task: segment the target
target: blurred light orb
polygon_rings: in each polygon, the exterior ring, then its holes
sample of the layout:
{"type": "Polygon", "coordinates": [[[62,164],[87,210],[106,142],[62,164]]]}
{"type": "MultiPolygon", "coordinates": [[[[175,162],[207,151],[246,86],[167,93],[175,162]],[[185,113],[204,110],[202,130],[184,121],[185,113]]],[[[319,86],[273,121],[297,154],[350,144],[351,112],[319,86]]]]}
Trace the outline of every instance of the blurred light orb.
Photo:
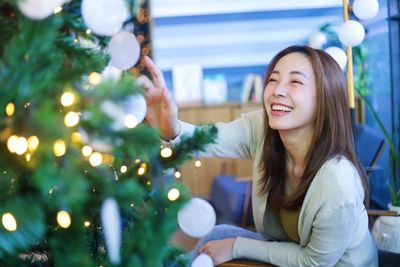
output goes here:
{"type": "Polygon", "coordinates": [[[15,153],[16,152],[16,148],[18,143],[18,138],[20,138],[16,135],[13,135],[9,137],[7,141],[7,145],[8,149],[11,153],[15,153]]]}
{"type": "Polygon", "coordinates": [[[64,122],[67,128],[68,127],[73,127],[77,125],[79,123],[80,119],[80,118],[77,112],[70,111],[65,115],[64,122]]]}
{"type": "Polygon", "coordinates": [[[63,156],[66,152],[66,145],[64,141],[59,139],[60,140],[56,140],[53,146],[53,152],[55,155],[55,156],[59,157],[63,156]]]}
{"type": "Polygon", "coordinates": [[[68,212],[67,212],[63,210],[57,213],[57,222],[59,225],[61,227],[66,229],[67,228],[71,225],[71,218],[68,212]]]}
{"type": "Polygon", "coordinates": [[[12,116],[14,114],[15,110],[15,105],[11,102],[7,104],[6,108],[6,112],[7,116],[12,116]]]}
{"type": "Polygon", "coordinates": [[[345,46],[350,46],[352,47],[360,45],[364,39],[365,35],[365,30],[363,26],[360,22],[354,20],[350,20],[345,22],[340,26],[338,33],[339,39],[345,46]]]}
{"type": "Polygon", "coordinates": [[[178,199],[180,195],[180,191],[176,188],[171,188],[173,189],[170,189],[167,196],[170,201],[174,201],[178,199]]]}
{"type": "Polygon", "coordinates": [[[103,159],[103,158],[102,154],[98,152],[93,152],[95,153],[92,153],[89,159],[90,164],[95,167],[100,165],[102,163],[103,159]]]}
{"type": "Polygon", "coordinates": [[[122,167],[121,165],[120,172],[122,173],[126,173],[127,171],[127,166],[123,165],[122,167]]]}
{"type": "Polygon", "coordinates": [[[173,152],[171,148],[169,147],[165,147],[160,151],[160,155],[164,158],[168,158],[172,156],[173,152]]]}
{"type": "Polygon", "coordinates": [[[177,179],[179,179],[181,176],[181,172],[177,171],[174,173],[174,174],[177,179]]]}
{"type": "Polygon", "coordinates": [[[28,18],[34,20],[41,20],[46,18],[51,15],[57,10],[58,10],[61,5],[68,1],[62,0],[22,0],[18,1],[18,6],[21,12],[28,18]]]}
{"type": "Polygon", "coordinates": [[[345,52],[341,48],[337,47],[329,47],[325,49],[325,52],[332,56],[338,64],[342,70],[344,70],[347,64],[347,56],[345,52]]]}
{"type": "Polygon", "coordinates": [[[28,142],[26,138],[24,137],[19,137],[16,142],[15,145],[15,152],[17,155],[21,155],[25,153],[28,149],[28,142]]]}
{"type": "Polygon", "coordinates": [[[88,81],[91,85],[95,86],[101,83],[102,79],[101,75],[99,73],[95,72],[91,72],[88,77],[88,81]]]}
{"type": "Polygon", "coordinates": [[[92,154],[93,150],[92,147],[91,147],[87,145],[86,145],[82,147],[81,151],[83,156],[88,157],[92,154]]]}
{"type": "Polygon", "coordinates": [[[73,105],[75,101],[75,95],[73,93],[69,92],[66,92],[62,94],[61,99],[61,104],[65,107],[67,107],[73,105]]]}
{"type": "Polygon", "coordinates": [[[356,17],[362,20],[364,20],[371,19],[375,17],[379,11],[379,2],[376,0],[355,0],[352,5],[353,11],[356,17]]]}
{"type": "Polygon", "coordinates": [[[214,266],[212,258],[206,254],[202,253],[196,257],[192,263],[191,267],[212,267],[214,266]]]}
{"type": "Polygon", "coordinates": [[[308,42],[308,46],[309,46],[316,49],[321,49],[323,46],[327,41],[327,36],[323,33],[319,31],[314,33],[309,37],[308,42]]]}
{"type": "Polygon", "coordinates": [[[126,127],[131,129],[132,128],[136,127],[138,123],[138,121],[135,115],[131,114],[129,114],[124,117],[124,124],[126,127]]]}
{"type": "Polygon", "coordinates": [[[196,160],[194,164],[195,164],[196,167],[200,167],[202,164],[200,160],[196,160]]]}
{"type": "Polygon", "coordinates": [[[2,223],[5,229],[11,232],[17,230],[17,223],[15,218],[12,214],[7,212],[2,215],[2,223]]]}
{"type": "Polygon", "coordinates": [[[134,34],[126,31],[121,31],[114,35],[111,39],[108,45],[108,49],[107,50],[110,56],[110,64],[117,68],[121,70],[126,70],[134,66],[137,62],[140,56],[140,46],[134,34]]]}
{"type": "Polygon", "coordinates": [[[111,1],[107,0],[83,0],[81,7],[81,12],[84,22],[89,29],[94,33],[105,36],[111,36],[117,33],[121,29],[123,24],[128,18],[128,10],[125,4],[125,0],[115,0],[111,1]]]}
{"type": "Polygon", "coordinates": [[[184,206],[179,210],[178,215],[178,223],[183,232],[184,232],[190,236],[198,238],[203,236],[210,232],[214,226],[216,222],[216,214],[212,206],[206,201],[202,199],[198,198],[193,198],[184,206]]]}
{"type": "Polygon", "coordinates": [[[33,152],[34,151],[36,150],[39,144],[39,140],[37,136],[31,136],[27,139],[28,143],[28,150],[33,152]]]}

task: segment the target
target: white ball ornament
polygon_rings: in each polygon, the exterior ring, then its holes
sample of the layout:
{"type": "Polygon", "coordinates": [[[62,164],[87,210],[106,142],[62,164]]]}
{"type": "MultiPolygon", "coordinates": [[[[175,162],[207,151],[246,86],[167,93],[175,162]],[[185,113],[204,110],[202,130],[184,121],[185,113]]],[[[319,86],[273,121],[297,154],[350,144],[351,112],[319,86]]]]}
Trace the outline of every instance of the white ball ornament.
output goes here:
{"type": "Polygon", "coordinates": [[[104,233],[105,242],[109,259],[114,264],[119,264],[121,260],[120,254],[121,234],[121,221],[118,204],[117,204],[116,200],[112,198],[108,198],[103,202],[101,209],[101,221],[104,233]]]}
{"type": "Polygon", "coordinates": [[[178,215],[178,223],[183,232],[192,237],[198,238],[203,236],[210,232],[213,228],[216,222],[216,215],[214,210],[212,206],[206,201],[202,199],[198,198],[192,198],[183,208],[179,210],[178,215]]]}
{"type": "Polygon", "coordinates": [[[82,17],[87,27],[97,34],[107,36],[111,36],[118,32],[122,27],[123,23],[127,20],[128,16],[128,10],[125,4],[125,0],[83,0],[82,2],[81,9],[82,17]]]}
{"type": "Polygon", "coordinates": [[[122,73],[123,72],[119,69],[109,64],[104,68],[104,69],[101,74],[102,79],[105,80],[117,80],[121,77],[122,73]]]}
{"type": "Polygon", "coordinates": [[[134,66],[138,60],[140,55],[140,46],[134,34],[129,32],[121,31],[113,36],[110,41],[108,45],[108,49],[107,50],[111,58],[110,64],[117,68],[121,70],[126,70],[134,66]]]}
{"type": "Polygon", "coordinates": [[[343,71],[345,69],[347,62],[347,57],[346,53],[340,48],[338,47],[329,47],[324,51],[327,53],[331,56],[333,57],[343,71]]]}
{"type": "Polygon", "coordinates": [[[338,33],[339,38],[342,43],[346,46],[350,46],[352,47],[360,45],[364,39],[365,35],[365,30],[361,23],[357,21],[353,20],[351,20],[344,22],[340,27],[338,33]]]}
{"type": "Polygon", "coordinates": [[[128,96],[126,100],[124,101],[123,106],[124,113],[127,115],[133,115],[138,123],[141,123],[144,119],[146,115],[147,111],[147,103],[143,95],[138,93],[134,95],[128,96]]]}
{"type": "Polygon", "coordinates": [[[360,19],[363,20],[371,19],[376,16],[379,11],[379,2],[376,0],[355,0],[352,6],[355,16],[360,19]]]}
{"type": "Polygon", "coordinates": [[[321,49],[323,46],[327,41],[327,37],[324,33],[320,32],[316,32],[311,35],[308,40],[308,46],[309,46],[316,49],[321,49]]]}
{"type": "Polygon", "coordinates": [[[56,7],[61,6],[65,3],[69,1],[63,0],[22,0],[18,1],[18,6],[21,12],[27,17],[34,20],[40,20],[44,19],[53,14],[56,7]]]}
{"type": "Polygon", "coordinates": [[[214,267],[213,261],[211,257],[206,254],[199,254],[194,260],[191,265],[191,267],[214,267]]]}

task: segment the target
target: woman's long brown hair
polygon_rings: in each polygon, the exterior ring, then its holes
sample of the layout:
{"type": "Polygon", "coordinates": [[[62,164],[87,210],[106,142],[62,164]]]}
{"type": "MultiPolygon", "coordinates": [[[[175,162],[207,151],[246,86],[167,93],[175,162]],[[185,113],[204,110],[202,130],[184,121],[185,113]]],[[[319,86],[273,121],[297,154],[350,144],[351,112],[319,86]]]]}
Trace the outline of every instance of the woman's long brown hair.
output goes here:
{"type": "Polygon", "coordinates": [[[263,176],[259,184],[260,188],[259,193],[263,194],[268,193],[268,207],[275,210],[281,207],[292,209],[298,209],[302,204],[309,187],[321,166],[328,160],[340,156],[346,157],[356,168],[361,178],[365,193],[364,204],[368,207],[369,191],[368,178],[362,166],[356,157],[352,130],[351,119],[348,105],[347,84],[343,73],[338,65],[332,57],[323,51],[304,46],[291,46],[281,51],[274,57],[269,66],[265,78],[264,89],[278,61],[283,57],[292,53],[304,53],[310,61],[315,75],[317,103],[314,118],[314,130],[309,148],[305,160],[305,167],[297,189],[291,196],[285,196],[284,191],[287,174],[286,161],[286,152],[277,130],[269,127],[268,117],[264,104],[265,122],[265,127],[262,164],[263,176]]]}

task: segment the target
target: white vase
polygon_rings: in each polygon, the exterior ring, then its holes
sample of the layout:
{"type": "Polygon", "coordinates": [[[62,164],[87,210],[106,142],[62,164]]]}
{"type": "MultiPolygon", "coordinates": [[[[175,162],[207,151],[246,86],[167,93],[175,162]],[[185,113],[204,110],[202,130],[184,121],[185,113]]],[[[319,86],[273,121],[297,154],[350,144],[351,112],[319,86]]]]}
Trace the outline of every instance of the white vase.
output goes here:
{"type": "MultiPolygon", "coordinates": [[[[395,253],[400,253],[400,217],[384,216],[380,216],[376,221],[373,226],[372,233],[376,243],[378,249],[395,253]]],[[[396,211],[400,212],[400,207],[389,205],[389,210],[396,211]]]]}

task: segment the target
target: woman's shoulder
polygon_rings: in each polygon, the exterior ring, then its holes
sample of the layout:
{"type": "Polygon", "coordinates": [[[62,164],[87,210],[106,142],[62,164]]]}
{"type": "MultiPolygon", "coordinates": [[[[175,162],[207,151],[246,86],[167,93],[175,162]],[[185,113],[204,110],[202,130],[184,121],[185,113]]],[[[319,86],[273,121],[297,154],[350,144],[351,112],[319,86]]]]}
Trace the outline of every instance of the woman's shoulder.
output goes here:
{"type": "Polygon", "coordinates": [[[327,198],[334,198],[338,203],[342,202],[363,202],[364,196],[364,191],[360,176],[354,164],[345,157],[342,156],[333,158],[325,162],[320,169],[315,177],[313,182],[310,186],[311,191],[318,192],[319,197],[327,198]]]}

